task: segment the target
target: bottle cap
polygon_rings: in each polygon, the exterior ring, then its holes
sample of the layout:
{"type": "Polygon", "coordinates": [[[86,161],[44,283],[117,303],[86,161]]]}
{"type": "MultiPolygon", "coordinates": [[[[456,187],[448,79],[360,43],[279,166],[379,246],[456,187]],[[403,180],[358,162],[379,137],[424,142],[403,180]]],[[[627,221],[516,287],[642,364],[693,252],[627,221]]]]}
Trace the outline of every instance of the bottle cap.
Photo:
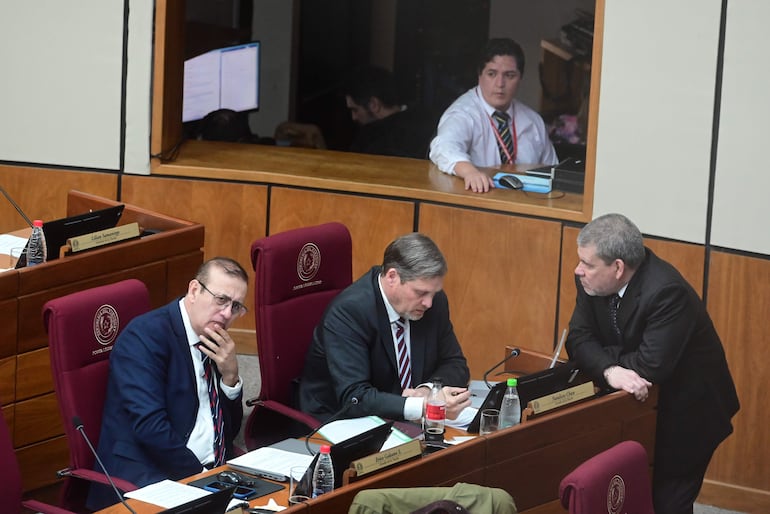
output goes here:
{"type": "Polygon", "coordinates": [[[507,382],[507,386],[510,387],[516,387],[517,385],[517,378],[508,378],[507,382]]]}
{"type": "Polygon", "coordinates": [[[43,227],[43,221],[38,219],[37,219],[33,221],[33,226],[36,227],[43,227]]]}
{"type": "Polygon", "coordinates": [[[321,445],[320,449],[320,453],[325,454],[329,454],[330,452],[330,445],[321,445]]]}

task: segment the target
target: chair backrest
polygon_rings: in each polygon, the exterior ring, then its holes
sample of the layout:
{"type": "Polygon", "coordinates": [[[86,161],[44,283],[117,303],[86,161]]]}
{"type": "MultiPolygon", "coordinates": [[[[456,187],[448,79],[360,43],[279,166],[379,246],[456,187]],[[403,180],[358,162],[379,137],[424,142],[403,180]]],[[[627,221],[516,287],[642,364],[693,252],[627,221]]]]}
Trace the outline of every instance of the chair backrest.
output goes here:
{"type": "Polygon", "coordinates": [[[117,337],[131,319],[150,310],[150,298],[146,286],[139,280],[131,279],[78,292],[48,301],[43,308],[44,324],[48,333],[52,376],[61,416],[70,449],[70,467],[92,469],[94,458],[89,448],[73,425],[73,417],[78,416],[94,446],[98,446],[102,415],[107,386],[110,353],[117,337]]]}
{"type": "Polygon", "coordinates": [[[604,512],[611,514],[654,514],[650,481],[648,457],[645,448],[637,441],[624,441],[587,460],[566,476],[561,482],[559,492],[562,506],[568,509],[571,514],[594,514],[604,512]]]}
{"type": "Polygon", "coordinates": [[[0,503],[3,507],[3,512],[8,512],[17,513],[21,511],[22,485],[21,480],[21,476],[13,446],[12,439],[1,408],[0,409],[0,469],[2,469],[2,479],[0,479],[0,503]]]}
{"type": "Polygon", "coordinates": [[[328,303],[352,282],[352,244],[349,230],[340,223],[333,222],[279,233],[257,240],[251,245],[251,259],[255,272],[255,316],[261,380],[260,400],[271,400],[291,406],[291,382],[302,373],[305,355],[312,339],[312,333],[328,303]]]}

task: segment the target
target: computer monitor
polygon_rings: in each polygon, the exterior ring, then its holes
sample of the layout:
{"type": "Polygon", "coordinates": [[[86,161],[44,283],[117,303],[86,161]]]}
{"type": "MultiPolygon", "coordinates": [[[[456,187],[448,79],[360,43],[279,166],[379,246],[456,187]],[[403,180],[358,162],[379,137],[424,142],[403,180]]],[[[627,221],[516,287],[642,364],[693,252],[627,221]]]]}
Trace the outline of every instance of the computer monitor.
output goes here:
{"type": "Polygon", "coordinates": [[[182,119],[184,123],[203,119],[208,113],[221,109],[230,109],[237,112],[255,110],[259,108],[260,41],[256,41],[244,44],[216,49],[186,60],[184,64],[183,97],[183,108],[182,119]]]}

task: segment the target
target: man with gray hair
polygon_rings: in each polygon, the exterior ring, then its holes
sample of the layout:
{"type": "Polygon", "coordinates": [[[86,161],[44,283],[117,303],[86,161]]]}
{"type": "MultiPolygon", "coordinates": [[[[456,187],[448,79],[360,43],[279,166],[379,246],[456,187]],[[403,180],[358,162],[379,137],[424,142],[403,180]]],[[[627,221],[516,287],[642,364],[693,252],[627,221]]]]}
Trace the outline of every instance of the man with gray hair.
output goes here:
{"type": "Polygon", "coordinates": [[[570,358],[599,385],[628,392],[641,401],[646,400],[650,386],[659,385],[659,398],[654,462],[653,493],[656,514],[691,513],[714,449],[732,432],[731,418],[739,410],[739,403],[722,344],[702,301],[693,289],[673,266],[659,258],[644,245],[641,232],[629,219],[619,214],[607,214],[594,220],[582,229],[577,239],[579,262],[575,270],[577,291],[576,306],[571,319],[566,345],[570,358]]]}
{"type": "Polygon", "coordinates": [[[391,419],[419,420],[422,416],[432,380],[441,379],[447,401],[447,418],[454,419],[471,402],[467,385],[470,377],[467,363],[453,330],[449,315],[448,299],[442,289],[447,265],[442,253],[431,239],[421,233],[411,233],[394,240],[385,250],[382,265],[374,267],[335,298],[327,309],[314,332],[312,344],[307,354],[299,391],[301,409],[323,422],[344,408],[347,417],[375,415],[391,419]]]}

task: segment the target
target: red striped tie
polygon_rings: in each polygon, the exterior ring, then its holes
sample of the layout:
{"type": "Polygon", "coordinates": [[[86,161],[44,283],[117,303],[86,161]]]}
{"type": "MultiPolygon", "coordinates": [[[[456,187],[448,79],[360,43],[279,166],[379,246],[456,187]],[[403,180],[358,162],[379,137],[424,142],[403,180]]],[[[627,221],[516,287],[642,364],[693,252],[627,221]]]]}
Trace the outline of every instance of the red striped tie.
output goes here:
{"type": "Polygon", "coordinates": [[[203,365],[205,377],[207,382],[210,404],[214,427],[214,449],[215,465],[220,466],[224,464],[225,458],[225,451],[222,409],[218,397],[218,391],[216,385],[216,375],[213,371],[210,358],[203,354],[203,365]]]}
{"type": "Polygon", "coordinates": [[[411,385],[411,368],[410,364],[409,353],[407,350],[405,338],[405,319],[401,318],[394,322],[396,326],[396,340],[398,352],[397,358],[398,364],[400,382],[402,390],[409,388],[411,385]]]}

